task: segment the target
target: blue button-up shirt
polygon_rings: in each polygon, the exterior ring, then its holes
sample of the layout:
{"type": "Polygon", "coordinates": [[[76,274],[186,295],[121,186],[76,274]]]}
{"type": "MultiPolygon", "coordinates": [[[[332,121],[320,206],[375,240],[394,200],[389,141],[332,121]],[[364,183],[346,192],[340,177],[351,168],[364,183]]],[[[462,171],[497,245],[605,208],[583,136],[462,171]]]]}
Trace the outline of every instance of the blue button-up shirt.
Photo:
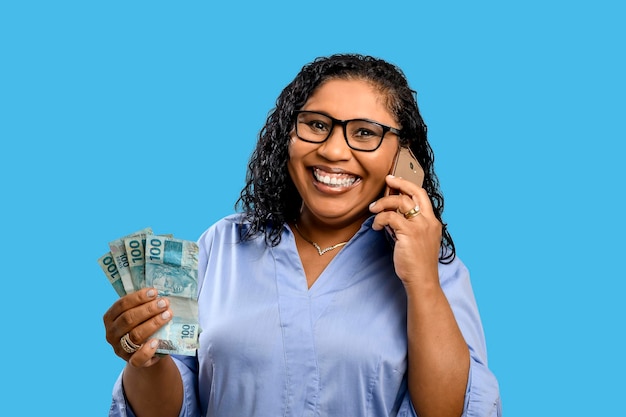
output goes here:
{"type": "MultiPolygon", "coordinates": [[[[221,417],[242,416],[300,416],[347,417],[416,416],[407,389],[406,295],[402,283],[394,272],[391,247],[384,233],[371,230],[372,217],[365,222],[358,233],[340,251],[309,289],[291,230],[285,225],[280,245],[273,247],[266,245],[263,236],[248,242],[240,242],[238,215],[220,220],[199,238],[199,322],[202,330],[197,358],[175,357],[185,385],[184,402],[180,415],[221,417]]],[[[497,381],[488,368],[483,331],[466,268],[457,257],[451,264],[439,264],[440,281],[470,350],[471,362],[463,416],[500,416],[500,399],[497,381]]],[[[115,385],[110,416],[133,416],[125,401],[120,377],[115,385]]]]}

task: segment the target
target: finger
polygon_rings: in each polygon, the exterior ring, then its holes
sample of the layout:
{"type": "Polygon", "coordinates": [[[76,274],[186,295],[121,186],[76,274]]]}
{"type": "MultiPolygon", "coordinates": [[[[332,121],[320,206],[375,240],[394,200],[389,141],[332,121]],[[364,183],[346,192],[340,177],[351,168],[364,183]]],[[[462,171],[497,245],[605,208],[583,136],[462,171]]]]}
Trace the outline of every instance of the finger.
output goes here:
{"type": "Polygon", "coordinates": [[[140,349],[142,349],[151,336],[157,332],[162,327],[170,321],[172,317],[172,312],[168,307],[166,310],[153,316],[149,319],[135,327],[123,333],[117,333],[124,330],[118,330],[107,334],[107,340],[112,346],[117,355],[127,360],[132,355],[137,354],[128,352],[123,348],[122,337],[129,337],[131,345],[142,345],[140,349]]]}
{"type": "Polygon", "coordinates": [[[122,314],[126,311],[140,305],[155,299],[158,295],[156,289],[152,288],[145,288],[122,297],[115,302],[104,315],[103,319],[105,323],[112,322],[118,318],[122,314]]]}
{"type": "Polygon", "coordinates": [[[172,319],[173,313],[171,309],[167,308],[162,311],[153,315],[148,319],[128,331],[131,340],[136,342],[138,344],[144,344],[151,336],[172,319]]]}
{"type": "Polygon", "coordinates": [[[382,211],[375,216],[371,227],[375,230],[381,230],[382,228],[389,227],[395,232],[399,230],[405,230],[408,225],[407,220],[403,214],[396,211],[382,211]]]}
{"type": "Polygon", "coordinates": [[[159,298],[143,304],[142,304],[125,311],[116,318],[113,322],[105,323],[107,341],[115,347],[120,338],[128,332],[131,336],[131,340],[137,344],[141,344],[152,334],[165,323],[171,319],[173,313],[169,309],[169,300],[165,298],[159,298]]]}
{"type": "Polygon", "coordinates": [[[418,189],[414,196],[402,195],[398,195],[383,197],[370,205],[370,211],[376,215],[372,227],[376,230],[380,230],[385,227],[389,227],[393,230],[404,230],[409,223],[405,222],[418,223],[424,222],[436,224],[440,223],[436,218],[428,195],[424,189],[418,189]],[[418,214],[412,213],[412,210],[417,211],[418,214]]]}
{"type": "Polygon", "coordinates": [[[370,210],[374,213],[379,213],[383,211],[396,211],[400,213],[404,213],[408,211],[416,205],[416,203],[410,195],[400,194],[390,195],[382,198],[376,201],[370,205],[370,210]]]}
{"type": "Polygon", "coordinates": [[[428,218],[433,218],[435,216],[431,201],[425,189],[420,189],[415,192],[411,197],[412,201],[419,207],[420,214],[428,218]]]}
{"type": "Polygon", "coordinates": [[[158,339],[151,339],[142,345],[143,346],[134,353],[129,355],[128,362],[131,366],[136,367],[147,367],[152,365],[157,362],[160,358],[159,356],[155,356],[158,348],[159,343],[158,339]]]}
{"type": "Polygon", "coordinates": [[[413,199],[413,195],[420,193],[424,193],[426,196],[424,189],[416,184],[404,179],[401,177],[395,177],[389,174],[386,178],[387,185],[399,192],[387,195],[386,195],[373,204],[377,208],[370,206],[370,210],[374,213],[378,213],[384,210],[396,210],[402,213],[406,213],[415,207],[418,200],[413,199]]]}
{"type": "Polygon", "coordinates": [[[382,211],[375,216],[372,224],[372,228],[377,231],[389,226],[391,227],[391,222],[395,223],[397,221],[394,219],[398,219],[402,216],[400,214],[394,211],[382,211]]]}
{"type": "Polygon", "coordinates": [[[412,182],[401,177],[396,177],[392,175],[387,175],[386,180],[387,185],[392,188],[398,190],[402,194],[409,195],[413,195],[419,190],[423,188],[412,182]]]}

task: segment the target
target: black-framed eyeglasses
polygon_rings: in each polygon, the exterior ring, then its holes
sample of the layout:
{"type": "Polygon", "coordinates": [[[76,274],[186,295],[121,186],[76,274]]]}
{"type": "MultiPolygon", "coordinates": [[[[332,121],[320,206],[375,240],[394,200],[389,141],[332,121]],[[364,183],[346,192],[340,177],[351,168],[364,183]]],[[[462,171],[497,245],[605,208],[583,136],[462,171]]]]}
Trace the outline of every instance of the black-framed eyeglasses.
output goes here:
{"type": "Polygon", "coordinates": [[[324,143],[330,136],[335,126],[338,125],[342,126],[345,140],[349,147],[358,151],[372,152],[379,148],[386,133],[389,132],[399,136],[401,132],[397,129],[377,122],[365,119],[338,120],[328,115],[322,113],[311,111],[295,111],[295,130],[296,134],[301,140],[312,143],[324,143]]]}

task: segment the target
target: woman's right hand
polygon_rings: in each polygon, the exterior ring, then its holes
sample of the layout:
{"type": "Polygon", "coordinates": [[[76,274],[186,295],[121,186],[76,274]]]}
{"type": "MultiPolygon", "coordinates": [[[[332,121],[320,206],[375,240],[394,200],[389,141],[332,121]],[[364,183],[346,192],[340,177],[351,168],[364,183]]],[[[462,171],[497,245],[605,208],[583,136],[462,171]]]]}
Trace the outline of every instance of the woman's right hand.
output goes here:
{"type": "Polygon", "coordinates": [[[155,355],[158,344],[158,339],[149,339],[157,330],[171,320],[172,312],[169,308],[169,299],[158,296],[156,289],[152,288],[145,288],[118,299],[104,315],[103,319],[106,332],[106,339],[117,355],[135,367],[148,367],[159,361],[160,357],[155,355]],[[128,353],[123,349],[121,340],[128,332],[131,344],[142,345],[133,353],[128,353]]]}

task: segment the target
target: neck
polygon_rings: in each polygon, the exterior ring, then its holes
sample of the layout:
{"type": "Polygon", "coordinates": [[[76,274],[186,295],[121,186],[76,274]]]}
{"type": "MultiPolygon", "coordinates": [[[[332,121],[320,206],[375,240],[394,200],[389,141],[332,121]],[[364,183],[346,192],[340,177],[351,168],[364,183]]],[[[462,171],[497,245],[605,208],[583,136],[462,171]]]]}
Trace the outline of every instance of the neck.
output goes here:
{"type": "Polygon", "coordinates": [[[297,231],[303,239],[313,246],[317,251],[320,256],[321,256],[328,252],[336,249],[346,245],[349,241],[343,241],[332,245],[327,247],[322,248],[320,245],[306,237],[300,230],[298,226],[297,222],[294,224],[297,231]]]}
{"type": "Polygon", "coordinates": [[[306,240],[310,242],[314,242],[323,248],[331,246],[341,242],[346,242],[354,236],[360,228],[364,219],[347,223],[337,223],[331,224],[320,221],[307,215],[303,212],[299,219],[294,220],[293,224],[301,235],[306,240]]]}

